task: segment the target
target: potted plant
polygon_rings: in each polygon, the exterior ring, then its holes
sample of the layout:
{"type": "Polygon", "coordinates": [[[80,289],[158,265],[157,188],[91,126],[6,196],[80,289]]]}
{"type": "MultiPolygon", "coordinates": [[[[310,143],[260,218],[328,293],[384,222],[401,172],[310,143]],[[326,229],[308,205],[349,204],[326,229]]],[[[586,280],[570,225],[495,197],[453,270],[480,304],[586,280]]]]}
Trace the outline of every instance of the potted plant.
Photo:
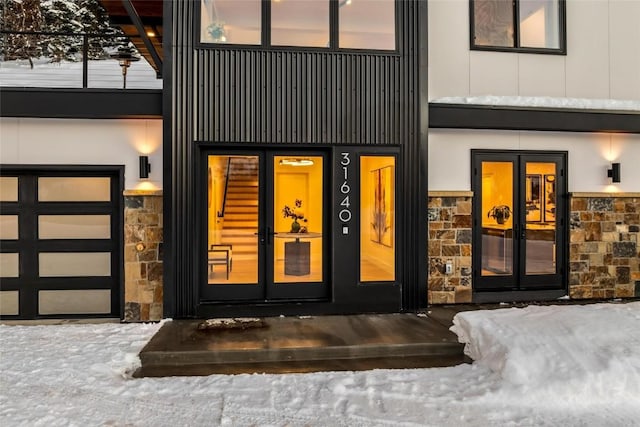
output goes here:
{"type": "Polygon", "coordinates": [[[307,222],[307,221],[301,208],[302,204],[302,201],[296,198],[295,203],[295,208],[291,208],[287,205],[285,205],[282,211],[283,217],[287,218],[288,217],[293,218],[293,224],[292,222],[290,233],[306,233],[308,229],[297,221],[300,220],[303,222],[307,222]]]}
{"type": "Polygon", "coordinates": [[[505,205],[496,205],[491,208],[487,214],[487,217],[491,217],[495,218],[498,224],[504,224],[509,218],[511,214],[511,210],[509,206],[505,205]]]}

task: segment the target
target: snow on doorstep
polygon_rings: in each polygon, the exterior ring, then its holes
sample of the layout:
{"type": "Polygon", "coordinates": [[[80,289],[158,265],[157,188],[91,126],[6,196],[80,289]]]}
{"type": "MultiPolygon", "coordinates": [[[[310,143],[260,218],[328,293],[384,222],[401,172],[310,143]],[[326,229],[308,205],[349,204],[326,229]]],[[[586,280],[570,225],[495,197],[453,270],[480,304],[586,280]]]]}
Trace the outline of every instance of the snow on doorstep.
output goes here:
{"type": "MultiPolygon", "coordinates": [[[[580,378],[585,390],[575,395],[576,390],[564,390],[558,382],[533,381],[530,386],[513,384],[479,362],[447,368],[273,375],[213,375],[209,376],[131,379],[129,374],[139,363],[137,353],[159,328],[158,324],[112,324],[24,326],[0,326],[0,423],[1,427],[32,426],[284,426],[352,427],[395,426],[502,426],[636,426],[640,415],[639,397],[628,387],[624,398],[587,399],[587,405],[577,401],[576,397],[602,396],[597,389],[605,379],[615,380],[620,370],[604,369],[602,378],[585,377],[576,369],[567,369],[564,379],[580,378]],[[550,391],[556,398],[561,390],[567,392],[552,406],[540,396],[550,391]]],[[[638,304],[600,304],[582,314],[570,307],[560,307],[535,315],[534,309],[473,312],[469,325],[488,325],[481,335],[475,326],[464,330],[494,346],[524,350],[528,335],[541,342],[544,328],[549,328],[550,339],[535,348],[546,354],[559,353],[568,367],[585,357],[571,348],[581,343],[574,328],[578,326],[589,343],[606,342],[613,350],[607,353],[611,365],[627,363],[632,356],[639,358],[636,335],[624,333],[637,323],[638,304]]],[[[537,372],[541,366],[534,364],[526,366],[537,372]]],[[[628,369],[625,375],[632,379],[633,369],[628,369]]],[[[470,318],[466,314],[457,321],[470,318]]]]}
{"type": "MultiPolygon", "coordinates": [[[[530,404],[534,401],[555,405],[559,400],[570,399],[578,401],[582,404],[609,402],[630,398],[640,407],[640,301],[626,304],[610,304],[558,306],[533,306],[481,312],[464,312],[456,314],[451,329],[465,345],[465,353],[479,365],[487,367],[500,376],[508,384],[530,392],[531,399],[525,404],[530,404]]],[[[505,387],[507,399],[513,388],[505,387]]]]}
{"type": "Polygon", "coordinates": [[[459,104],[471,104],[501,106],[530,107],[558,108],[571,109],[589,109],[619,111],[631,111],[640,112],[640,100],[593,99],[575,98],[541,97],[507,96],[489,96],[459,97],[445,97],[434,99],[429,102],[434,103],[459,104]]]}

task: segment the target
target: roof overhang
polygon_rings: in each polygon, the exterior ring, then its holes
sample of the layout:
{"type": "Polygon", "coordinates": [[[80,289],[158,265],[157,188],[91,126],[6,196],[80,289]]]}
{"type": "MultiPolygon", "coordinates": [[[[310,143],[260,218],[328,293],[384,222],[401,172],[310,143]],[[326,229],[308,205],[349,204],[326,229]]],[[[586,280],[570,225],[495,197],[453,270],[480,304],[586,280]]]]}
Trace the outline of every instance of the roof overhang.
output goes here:
{"type": "Polygon", "coordinates": [[[640,112],[636,111],[595,110],[587,109],[568,109],[537,107],[496,106],[490,105],[429,103],[429,128],[476,129],[514,130],[531,131],[588,132],[627,133],[640,133],[640,112]]]}
{"type": "Polygon", "coordinates": [[[119,27],[134,45],[140,53],[155,70],[158,77],[162,77],[162,69],[163,51],[162,47],[163,35],[163,0],[99,0],[100,4],[104,7],[108,14],[112,25],[119,27]]]}

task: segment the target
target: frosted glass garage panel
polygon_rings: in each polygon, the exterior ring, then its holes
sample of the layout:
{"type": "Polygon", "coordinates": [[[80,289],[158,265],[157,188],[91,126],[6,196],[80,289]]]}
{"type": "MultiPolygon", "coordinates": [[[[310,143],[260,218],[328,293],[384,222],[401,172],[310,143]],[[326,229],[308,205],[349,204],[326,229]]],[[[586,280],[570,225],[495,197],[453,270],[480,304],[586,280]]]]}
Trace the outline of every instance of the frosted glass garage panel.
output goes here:
{"type": "Polygon", "coordinates": [[[111,291],[107,289],[88,289],[86,290],[53,290],[39,291],[38,296],[38,311],[40,315],[71,314],[106,314],[111,313],[111,291]]]}
{"type": "Polygon", "coordinates": [[[18,177],[0,177],[0,201],[5,202],[18,202],[18,177]]]}
{"type": "Polygon", "coordinates": [[[41,202],[99,202],[110,201],[110,183],[111,181],[109,177],[42,177],[38,179],[38,200],[41,202]]]}
{"type": "Polygon", "coordinates": [[[38,218],[38,235],[39,239],[111,239],[111,220],[110,215],[40,215],[38,218]]]}
{"type": "Polygon", "coordinates": [[[0,239],[5,240],[16,240],[19,238],[18,219],[18,215],[0,215],[0,239]]]}
{"type": "Polygon", "coordinates": [[[7,278],[14,278],[19,277],[19,253],[0,253],[0,277],[7,278]]]}
{"type": "Polygon", "coordinates": [[[39,254],[39,277],[68,277],[91,276],[111,276],[111,254],[108,252],[81,252],[59,253],[49,253],[45,252],[39,254]]]}
{"type": "Polygon", "coordinates": [[[19,291],[0,291],[0,315],[19,315],[19,291]]]}

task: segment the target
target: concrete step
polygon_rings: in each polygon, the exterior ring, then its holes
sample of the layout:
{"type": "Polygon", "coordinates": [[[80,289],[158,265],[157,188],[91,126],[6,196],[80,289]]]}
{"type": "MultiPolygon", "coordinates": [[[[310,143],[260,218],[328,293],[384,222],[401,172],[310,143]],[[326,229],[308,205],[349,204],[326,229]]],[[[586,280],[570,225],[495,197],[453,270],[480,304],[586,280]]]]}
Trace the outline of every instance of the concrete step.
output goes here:
{"type": "Polygon", "coordinates": [[[336,370],[362,370],[380,368],[408,368],[449,366],[467,362],[463,353],[463,345],[457,342],[457,337],[444,325],[435,320],[413,314],[377,314],[368,315],[301,317],[268,317],[260,319],[259,326],[243,329],[226,329],[198,330],[198,320],[175,320],[165,323],[139,354],[142,364],[135,376],[206,375],[217,373],[259,373],[306,372],[336,370]]]}

